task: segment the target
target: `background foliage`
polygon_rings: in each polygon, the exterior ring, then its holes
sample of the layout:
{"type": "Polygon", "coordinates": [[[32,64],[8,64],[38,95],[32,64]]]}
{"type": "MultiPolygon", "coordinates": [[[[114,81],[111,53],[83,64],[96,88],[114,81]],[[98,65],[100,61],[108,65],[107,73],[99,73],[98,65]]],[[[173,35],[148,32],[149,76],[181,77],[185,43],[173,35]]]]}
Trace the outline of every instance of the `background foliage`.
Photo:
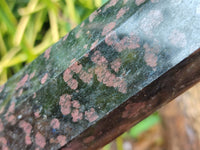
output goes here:
{"type": "Polygon", "coordinates": [[[8,78],[21,69],[25,64],[29,63],[33,60],[39,55],[44,52],[44,50],[57,41],[78,24],[88,17],[88,15],[108,0],[6,0],[0,0],[0,85],[6,82],[8,78]]]}
{"type": "MultiPolygon", "coordinates": [[[[109,0],[0,0],[0,85],[6,82],[8,78],[17,72],[25,65],[29,63],[42,53],[51,45],[58,41],[62,37],[66,34],[72,29],[85,19],[96,9],[108,1],[109,0]]],[[[159,122],[159,116],[156,114],[154,114],[133,128],[128,132],[121,136],[116,140],[117,149],[119,150],[123,149],[122,147],[124,138],[129,138],[129,137],[137,139],[138,136],[143,132],[149,129],[150,127],[159,122]]],[[[105,149],[109,149],[109,145],[103,148],[105,149]]]]}

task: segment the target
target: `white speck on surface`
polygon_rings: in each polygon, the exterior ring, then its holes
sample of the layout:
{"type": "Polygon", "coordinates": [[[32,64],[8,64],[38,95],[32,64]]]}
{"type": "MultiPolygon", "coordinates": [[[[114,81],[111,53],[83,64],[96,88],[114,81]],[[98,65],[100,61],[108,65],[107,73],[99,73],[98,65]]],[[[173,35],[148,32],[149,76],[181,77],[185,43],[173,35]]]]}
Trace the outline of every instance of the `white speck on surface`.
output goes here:
{"type": "Polygon", "coordinates": [[[46,115],[45,115],[43,115],[43,119],[45,119],[46,121],[47,117],[46,115]]]}
{"type": "Polygon", "coordinates": [[[18,117],[16,118],[21,119],[22,117],[22,115],[18,115],[18,117]]]}

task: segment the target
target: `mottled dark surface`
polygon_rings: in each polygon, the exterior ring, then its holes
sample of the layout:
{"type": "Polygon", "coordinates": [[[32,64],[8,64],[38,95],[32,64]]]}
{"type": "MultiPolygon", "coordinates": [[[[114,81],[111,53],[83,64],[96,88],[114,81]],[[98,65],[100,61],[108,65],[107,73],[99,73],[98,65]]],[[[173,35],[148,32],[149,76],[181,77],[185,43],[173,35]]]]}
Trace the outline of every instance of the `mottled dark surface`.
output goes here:
{"type": "Polygon", "coordinates": [[[0,145],[3,150],[12,149],[58,149],[64,146],[73,149],[94,149],[105,144],[148,115],[161,105],[170,100],[198,81],[200,75],[197,66],[200,55],[197,50],[200,46],[200,2],[197,0],[134,0],[112,0],[101,8],[97,10],[87,19],[80,25],[47,50],[33,62],[14,76],[4,85],[0,89],[0,145]]]}

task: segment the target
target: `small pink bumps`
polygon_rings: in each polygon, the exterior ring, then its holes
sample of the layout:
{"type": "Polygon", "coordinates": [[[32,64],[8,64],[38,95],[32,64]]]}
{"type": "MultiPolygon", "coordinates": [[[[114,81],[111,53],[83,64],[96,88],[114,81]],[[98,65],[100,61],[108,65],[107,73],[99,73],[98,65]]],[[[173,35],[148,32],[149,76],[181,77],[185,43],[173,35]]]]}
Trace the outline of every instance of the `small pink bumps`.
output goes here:
{"type": "Polygon", "coordinates": [[[78,109],[74,109],[71,114],[72,118],[73,118],[72,121],[74,122],[78,122],[78,120],[82,120],[83,116],[84,115],[80,112],[79,111],[78,109]]]}
{"type": "Polygon", "coordinates": [[[16,90],[17,90],[22,87],[24,86],[24,85],[27,81],[29,77],[29,75],[27,73],[17,84],[16,90]]]}
{"type": "Polygon", "coordinates": [[[135,0],[136,5],[139,6],[146,1],[144,0],[135,0]]]}
{"type": "Polygon", "coordinates": [[[37,145],[41,148],[44,148],[46,144],[46,140],[44,136],[39,132],[37,132],[35,137],[35,141],[36,145],[37,145]]]}
{"type": "Polygon", "coordinates": [[[46,59],[47,61],[49,59],[51,50],[51,47],[49,48],[45,51],[44,56],[46,59]]]}
{"type": "Polygon", "coordinates": [[[44,84],[46,81],[48,77],[48,73],[47,73],[42,77],[41,82],[41,84],[44,84]]]}
{"type": "Polygon", "coordinates": [[[51,122],[50,124],[52,128],[57,129],[61,128],[60,127],[60,123],[58,119],[54,118],[51,122]]]}
{"type": "Polygon", "coordinates": [[[30,135],[31,133],[32,128],[31,124],[27,122],[22,120],[22,121],[19,122],[19,127],[23,129],[26,135],[25,136],[25,141],[26,145],[30,145],[32,143],[30,135]]]}
{"type": "Polygon", "coordinates": [[[95,108],[91,108],[89,111],[85,111],[85,116],[86,120],[90,121],[88,122],[93,122],[99,118],[99,117],[96,113],[94,109],[95,108]]]}
{"type": "Polygon", "coordinates": [[[59,135],[57,138],[57,140],[61,147],[65,145],[67,143],[66,138],[67,140],[66,136],[62,135],[59,135]]]}
{"type": "Polygon", "coordinates": [[[59,105],[61,106],[61,111],[63,115],[67,115],[70,114],[71,110],[71,96],[66,94],[65,94],[61,96],[60,99],[59,105]]]}
{"type": "Polygon", "coordinates": [[[104,36],[110,32],[115,28],[116,24],[115,22],[112,22],[108,24],[103,28],[102,36],[104,36]]]}
{"type": "Polygon", "coordinates": [[[117,59],[112,62],[111,63],[111,67],[116,73],[119,72],[120,66],[121,68],[121,60],[119,59],[117,59]]]}
{"type": "Polygon", "coordinates": [[[126,12],[127,10],[128,12],[129,8],[121,8],[117,14],[116,19],[120,19],[126,12]]]}

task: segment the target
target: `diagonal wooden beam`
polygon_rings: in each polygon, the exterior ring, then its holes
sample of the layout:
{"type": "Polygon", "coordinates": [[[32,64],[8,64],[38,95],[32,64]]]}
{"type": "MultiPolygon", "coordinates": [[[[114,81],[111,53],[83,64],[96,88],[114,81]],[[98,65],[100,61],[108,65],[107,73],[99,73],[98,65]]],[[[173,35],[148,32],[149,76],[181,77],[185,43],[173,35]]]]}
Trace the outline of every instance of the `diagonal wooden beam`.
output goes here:
{"type": "Polygon", "coordinates": [[[199,4],[198,0],[187,1],[173,0],[112,0],[89,16],[90,17],[55,44],[49,48],[40,56],[34,61],[14,76],[4,85],[0,89],[0,145],[2,149],[63,149],[68,150],[75,149],[96,149],[104,145],[171,100],[199,81],[200,79],[200,71],[199,67],[200,61],[200,35],[199,20],[200,14],[199,4]]]}

